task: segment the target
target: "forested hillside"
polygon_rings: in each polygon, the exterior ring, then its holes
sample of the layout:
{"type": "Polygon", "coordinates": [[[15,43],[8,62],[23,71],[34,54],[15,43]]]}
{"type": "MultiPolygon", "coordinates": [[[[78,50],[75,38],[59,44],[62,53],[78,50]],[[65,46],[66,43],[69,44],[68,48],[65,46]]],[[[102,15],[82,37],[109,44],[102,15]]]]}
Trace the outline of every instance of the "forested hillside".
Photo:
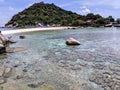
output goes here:
{"type": "Polygon", "coordinates": [[[41,3],[36,3],[31,6],[28,8],[27,8],[21,12],[20,12],[12,17],[12,19],[4,26],[9,27],[23,27],[38,26],[42,26],[46,25],[55,26],[82,26],[91,25],[95,26],[102,25],[106,23],[110,23],[108,22],[113,21],[115,20],[110,16],[108,18],[104,18],[98,14],[96,15],[95,15],[91,13],[85,16],[77,14],[78,13],[74,13],[71,11],[67,11],[53,4],[43,3],[45,2],[39,2],[41,3]]]}

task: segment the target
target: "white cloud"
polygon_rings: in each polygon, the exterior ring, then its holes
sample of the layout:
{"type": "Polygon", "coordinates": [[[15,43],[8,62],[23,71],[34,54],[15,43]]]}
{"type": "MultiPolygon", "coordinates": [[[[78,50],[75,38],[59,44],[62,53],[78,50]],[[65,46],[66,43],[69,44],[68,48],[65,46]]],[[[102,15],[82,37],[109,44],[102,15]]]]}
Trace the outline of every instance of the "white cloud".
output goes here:
{"type": "Polygon", "coordinates": [[[91,11],[85,6],[82,7],[82,12],[85,13],[90,13],[91,11]]]}
{"type": "Polygon", "coordinates": [[[14,8],[10,6],[7,8],[11,11],[14,11],[14,8]]]}

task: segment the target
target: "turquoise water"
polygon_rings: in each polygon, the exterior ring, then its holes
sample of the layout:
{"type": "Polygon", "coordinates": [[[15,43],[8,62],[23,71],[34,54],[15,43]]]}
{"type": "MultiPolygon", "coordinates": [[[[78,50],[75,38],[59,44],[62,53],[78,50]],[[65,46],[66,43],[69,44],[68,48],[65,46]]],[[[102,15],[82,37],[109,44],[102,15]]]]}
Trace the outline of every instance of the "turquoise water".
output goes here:
{"type": "Polygon", "coordinates": [[[18,47],[22,46],[27,48],[27,50],[22,52],[11,53],[7,54],[5,58],[1,59],[1,63],[7,66],[13,67],[16,71],[25,71],[25,77],[22,78],[24,79],[19,80],[15,80],[13,77],[9,79],[12,82],[23,83],[23,82],[27,83],[31,83],[34,81],[43,81],[46,83],[52,84],[58,90],[70,90],[70,89],[74,83],[84,83],[81,90],[104,90],[101,85],[99,85],[89,80],[92,74],[94,74],[103,70],[111,72],[120,72],[120,71],[115,71],[110,69],[110,65],[113,64],[120,64],[120,28],[82,28],[84,29],[70,30],[46,31],[39,32],[25,33],[23,34],[7,35],[10,36],[18,42],[15,44],[10,45],[10,47],[18,47]],[[73,37],[81,42],[81,45],[77,46],[67,46],[65,43],[66,39],[70,37],[73,37]],[[19,35],[23,35],[27,38],[23,39],[19,39],[19,35]]]}
{"type": "Polygon", "coordinates": [[[0,31],[11,30],[13,30],[13,28],[4,28],[0,27],[0,31]]]}

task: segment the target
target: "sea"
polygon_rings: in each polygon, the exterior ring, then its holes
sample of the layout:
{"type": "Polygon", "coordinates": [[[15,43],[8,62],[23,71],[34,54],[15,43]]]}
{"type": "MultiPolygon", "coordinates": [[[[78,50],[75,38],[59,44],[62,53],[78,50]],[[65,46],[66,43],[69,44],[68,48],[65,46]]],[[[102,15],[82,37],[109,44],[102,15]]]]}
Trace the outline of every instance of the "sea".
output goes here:
{"type": "MultiPolygon", "coordinates": [[[[27,87],[29,89],[21,89],[24,90],[45,90],[43,89],[37,89],[42,87],[45,84],[47,88],[47,85],[52,88],[55,88],[53,89],[44,89],[47,90],[120,90],[120,28],[110,27],[112,28],[95,28],[89,27],[87,28],[72,29],[64,30],[53,30],[49,31],[31,32],[7,35],[8,36],[12,37],[13,41],[14,40],[18,42],[14,44],[10,44],[9,47],[23,47],[27,48],[27,50],[19,52],[11,53],[7,53],[3,55],[0,55],[0,64],[8,67],[12,67],[13,68],[13,72],[12,76],[8,78],[7,82],[4,84],[13,83],[14,83],[18,85],[22,85],[27,87]],[[66,39],[70,38],[70,37],[74,38],[82,43],[80,44],[82,45],[74,46],[70,46],[66,45],[66,39]],[[22,73],[23,76],[20,78],[16,78],[16,75],[22,73]],[[19,36],[22,36],[21,35],[26,37],[24,39],[20,39],[19,36]]],[[[8,29],[2,28],[1,30],[10,30],[8,29]]]]}

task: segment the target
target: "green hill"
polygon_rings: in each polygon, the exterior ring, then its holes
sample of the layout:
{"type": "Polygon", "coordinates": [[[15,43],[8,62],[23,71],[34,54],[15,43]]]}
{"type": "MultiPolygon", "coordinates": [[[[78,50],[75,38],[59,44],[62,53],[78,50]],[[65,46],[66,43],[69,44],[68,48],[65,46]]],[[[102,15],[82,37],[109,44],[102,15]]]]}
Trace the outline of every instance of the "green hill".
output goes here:
{"type": "Polygon", "coordinates": [[[84,17],[82,16],[77,14],[70,11],[68,11],[64,10],[57,6],[53,4],[46,4],[43,2],[39,2],[41,3],[36,3],[31,6],[30,7],[26,9],[21,12],[20,12],[12,17],[12,19],[4,26],[15,26],[19,27],[30,26],[41,25],[39,24],[48,25],[46,24],[53,25],[61,25],[65,26],[74,24],[76,20],[80,20],[84,17]]]}
{"type": "Polygon", "coordinates": [[[45,2],[39,2],[41,3],[36,3],[21,12],[20,12],[12,17],[12,19],[6,24],[4,25],[7,27],[33,27],[45,25],[56,26],[81,26],[85,25],[90,26],[98,26],[103,25],[110,22],[112,20],[113,22],[113,19],[110,15],[108,18],[104,18],[98,14],[96,15],[95,15],[91,13],[85,16],[80,15],[76,13],[74,13],[70,11],[63,10],[63,9],[53,4],[43,3],[45,2]],[[86,23],[88,20],[93,22],[90,22],[86,23]]]}

